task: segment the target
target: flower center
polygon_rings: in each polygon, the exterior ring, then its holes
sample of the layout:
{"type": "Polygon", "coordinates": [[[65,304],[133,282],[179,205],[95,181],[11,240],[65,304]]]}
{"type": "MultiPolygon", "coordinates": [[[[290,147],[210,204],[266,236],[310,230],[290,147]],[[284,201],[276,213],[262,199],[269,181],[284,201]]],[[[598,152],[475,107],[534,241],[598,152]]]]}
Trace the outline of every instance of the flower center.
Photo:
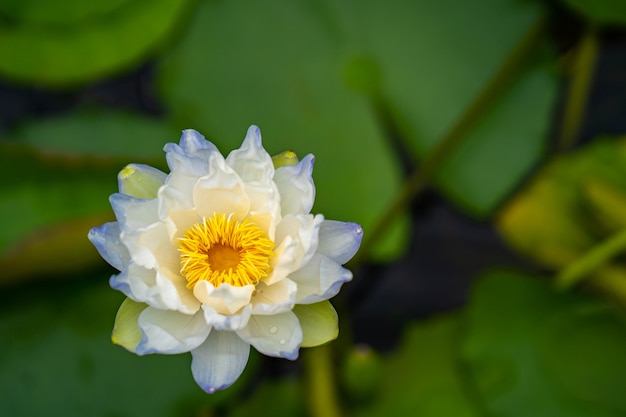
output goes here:
{"type": "Polygon", "coordinates": [[[204,218],[202,222],[194,225],[186,231],[184,237],[179,239],[179,247],[181,267],[180,271],[187,281],[187,287],[191,289],[200,280],[207,280],[215,287],[219,287],[223,282],[235,286],[255,285],[270,272],[269,260],[273,254],[274,243],[266,237],[263,231],[247,219],[242,222],[237,222],[233,215],[228,217],[224,214],[214,214],[210,219],[204,218]]]}

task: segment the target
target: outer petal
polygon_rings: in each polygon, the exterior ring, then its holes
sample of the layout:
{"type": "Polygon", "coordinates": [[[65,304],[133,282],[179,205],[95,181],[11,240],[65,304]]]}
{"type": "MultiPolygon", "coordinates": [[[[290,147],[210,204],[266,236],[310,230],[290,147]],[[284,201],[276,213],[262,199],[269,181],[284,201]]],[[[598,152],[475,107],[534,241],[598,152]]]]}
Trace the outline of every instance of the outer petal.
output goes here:
{"type": "Polygon", "coordinates": [[[136,198],[149,199],[156,197],[159,187],[163,185],[167,175],[161,171],[148,165],[140,164],[128,164],[118,175],[118,184],[119,192],[136,198]]]}
{"type": "Polygon", "coordinates": [[[251,317],[247,326],[236,332],[242,339],[252,345],[260,352],[268,356],[283,357],[294,361],[298,356],[299,350],[302,340],[302,330],[298,320],[294,313],[290,311],[275,315],[255,315],[251,317]]]}
{"type": "Polygon", "coordinates": [[[282,214],[309,214],[312,208],[315,198],[315,188],[312,176],[312,172],[314,161],[314,156],[310,154],[294,165],[281,167],[275,170],[274,181],[278,187],[281,197],[282,214]]]}
{"type": "Polygon", "coordinates": [[[194,296],[202,303],[210,306],[219,313],[227,315],[234,314],[243,307],[250,303],[251,296],[255,289],[254,285],[248,285],[241,287],[235,286],[225,283],[216,288],[209,281],[201,280],[196,283],[193,289],[194,296]]]}
{"type": "Polygon", "coordinates": [[[143,336],[141,341],[136,348],[136,352],[141,355],[153,353],[172,354],[176,354],[190,351],[196,348],[205,341],[211,329],[204,319],[204,314],[200,311],[195,314],[190,315],[168,310],[160,310],[148,306],[140,315],[138,319],[138,324],[143,336]]]}
{"type": "Polygon", "coordinates": [[[139,199],[120,193],[116,193],[111,195],[109,199],[113,210],[119,223],[119,226],[122,231],[133,230],[148,226],[159,221],[157,213],[157,203],[156,199],[139,199]]]}
{"type": "Polygon", "coordinates": [[[267,183],[271,181],[274,174],[274,167],[271,156],[265,150],[262,145],[260,129],[254,125],[249,127],[245,138],[240,148],[231,152],[226,159],[227,164],[234,169],[243,180],[245,182],[267,183]]]}
{"type": "Polygon", "coordinates": [[[184,283],[175,283],[161,273],[154,270],[142,267],[130,262],[127,266],[120,274],[112,276],[110,280],[111,287],[122,292],[132,299],[139,302],[144,302],[155,308],[173,310],[188,314],[192,314],[199,310],[200,304],[191,293],[191,292],[184,287],[184,283]]]}
{"type": "Polygon", "coordinates": [[[338,335],[338,317],[336,311],[328,300],[323,302],[306,305],[295,305],[293,312],[298,317],[303,333],[303,339],[301,347],[314,347],[328,342],[335,339],[338,335]]]}
{"type": "Polygon", "coordinates": [[[180,261],[180,256],[176,247],[172,246],[166,225],[160,221],[140,229],[130,230],[122,233],[121,239],[129,250],[132,260],[137,264],[150,269],[164,266],[174,270],[179,269],[180,261]]]}
{"type": "Polygon", "coordinates": [[[241,340],[234,332],[222,331],[212,331],[209,335],[204,343],[197,348],[191,351],[192,355],[192,361],[191,368],[194,379],[203,390],[210,393],[226,388],[234,383],[242,373],[247,363],[249,355],[249,344],[241,340]]]}
{"type": "Polygon", "coordinates": [[[343,222],[332,220],[325,220],[321,225],[319,231],[319,241],[317,250],[318,252],[331,258],[340,264],[344,264],[350,260],[359,249],[363,235],[363,229],[359,224],[347,222],[343,222]]]}
{"type": "Polygon", "coordinates": [[[136,302],[129,298],[126,298],[122,303],[115,317],[115,322],[111,338],[114,343],[122,346],[131,352],[136,353],[136,348],[140,341],[142,336],[138,326],[138,319],[140,314],[148,307],[146,304],[136,302]]]}
{"type": "Polygon", "coordinates": [[[295,304],[297,289],[297,285],[289,279],[284,279],[274,284],[269,286],[262,282],[258,283],[254,294],[251,301],[253,315],[273,315],[291,310],[295,304]]]}
{"type": "Polygon", "coordinates": [[[173,143],[169,143],[165,145],[164,150],[166,153],[166,159],[171,172],[181,173],[181,174],[194,177],[200,177],[207,174],[209,170],[209,159],[213,153],[219,153],[216,147],[211,143],[205,140],[203,136],[194,130],[184,130],[180,142],[180,146],[173,143]]]}
{"type": "Polygon", "coordinates": [[[194,187],[193,194],[193,200],[199,216],[204,217],[209,217],[216,213],[234,213],[237,219],[243,219],[248,213],[250,209],[250,200],[245,192],[245,188],[243,183],[239,177],[225,162],[222,156],[217,153],[213,153],[210,160],[211,166],[211,173],[199,179],[194,187]]]}
{"type": "Polygon", "coordinates": [[[243,308],[238,313],[230,315],[224,315],[217,312],[214,308],[209,305],[203,304],[202,308],[204,312],[204,316],[207,323],[217,330],[224,330],[231,331],[238,330],[244,327],[248,324],[251,314],[251,305],[247,305],[243,308]]]}
{"type": "Polygon", "coordinates": [[[204,160],[208,161],[209,157],[212,152],[219,152],[216,146],[212,143],[206,140],[205,137],[194,129],[184,129],[179,142],[182,150],[189,154],[204,160]]]}
{"type": "Polygon", "coordinates": [[[105,261],[115,268],[121,271],[130,259],[130,255],[127,249],[120,240],[120,230],[118,222],[108,222],[99,227],[95,227],[90,230],[88,234],[88,238],[96,248],[105,261]]]}
{"type": "Polygon", "coordinates": [[[315,254],[309,263],[298,270],[290,274],[289,278],[297,283],[297,289],[296,302],[299,304],[308,304],[326,300],[336,295],[339,291],[342,285],[352,279],[352,273],[330,258],[320,254],[315,254]]]}

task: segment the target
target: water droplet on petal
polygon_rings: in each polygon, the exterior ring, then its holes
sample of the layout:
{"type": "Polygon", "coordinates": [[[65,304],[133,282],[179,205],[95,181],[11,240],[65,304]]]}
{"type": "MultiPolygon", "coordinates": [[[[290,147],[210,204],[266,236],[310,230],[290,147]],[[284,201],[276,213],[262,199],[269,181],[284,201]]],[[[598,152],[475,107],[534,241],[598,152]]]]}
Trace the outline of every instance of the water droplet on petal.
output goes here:
{"type": "Polygon", "coordinates": [[[270,333],[273,334],[277,334],[278,330],[278,327],[276,326],[272,326],[270,329],[270,333]]]}

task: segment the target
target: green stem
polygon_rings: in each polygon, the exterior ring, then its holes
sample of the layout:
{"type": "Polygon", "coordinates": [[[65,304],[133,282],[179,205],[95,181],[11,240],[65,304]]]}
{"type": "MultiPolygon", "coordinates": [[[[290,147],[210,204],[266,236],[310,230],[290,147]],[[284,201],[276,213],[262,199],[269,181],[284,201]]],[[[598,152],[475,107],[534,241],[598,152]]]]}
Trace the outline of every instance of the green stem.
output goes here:
{"type": "Polygon", "coordinates": [[[305,371],[308,377],[308,387],[309,409],[312,417],[342,417],[341,409],[337,395],[337,389],[334,378],[331,351],[329,346],[325,345],[305,350],[303,355],[305,371]]]}
{"type": "Polygon", "coordinates": [[[608,238],[608,239],[595,246],[581,257],[560,271],[556,278],[556,283],[559,288],[567,288],[581,281],[589,276],[600,267],[616,256],[626,251],[626,229],[625,229],[608,238]]]}
{"type": "MultiPolygon", "coordinates": [[[[519,74],[528,58],[534,50],[543,33],[544,25],[543,15],[521,39],[510,53],[487,85],[476,98],[457,122],[438,143],[434,150],[423,160],[419,167],[405,182],[398,196],[387,209],[373,229],[365,234],[362,246],[353,263],[357,263],[369,254],[372,245],[379,241],[384,233],[389,229],[392,222],[398,219],[415,197],[424,190],[436,172],[438,168],[445,160],[459,145],[473,126],[493,105],[507,89],[519,74]]],[[[384,99],[379,108],[385,113],[381,116],[387,120],[394,119],[389,113],[389,105],[385,106],[384,99]]],[[[398,131],[397,126],[393,126],[393,131],[398,131]]]]}
{"type": "Polygon", "coordinates": [[[598,40],[595,28],[591,27],[586,30],[575,52],[573,67],[573,72],[565,104],[559,140],[559,149],[564,150],[570,148],[574,143],[577,138],[583,119],[584,110],[587,103],[592,79],[598,52],[598,40]]]}

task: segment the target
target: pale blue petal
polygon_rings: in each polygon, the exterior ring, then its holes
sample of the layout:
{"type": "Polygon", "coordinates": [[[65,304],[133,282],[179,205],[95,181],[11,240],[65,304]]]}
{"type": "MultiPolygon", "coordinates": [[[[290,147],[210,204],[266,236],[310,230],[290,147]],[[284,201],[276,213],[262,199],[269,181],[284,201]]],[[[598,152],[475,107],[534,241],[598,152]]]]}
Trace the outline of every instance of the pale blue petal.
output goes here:
{"type": "Polygon", "coordinates": [[[231,385],[239,378],[246,366],[249,356],[250,345],[239,338],[236,333],[227,331],[217,331],[213,330],[202,345],[191,351],[192,355],[192,362],[191,367],[193,376],[195,380],[202,389],[208,393],[214,393],[215,391],[225,389],[231,385]]]}
{"type": "Polygon", "coordinates": [[[176,311],[156,309],[152,307],[148,307],[139,315],[138,324],[142,334],[142,338],[136,349],[136,353],[141,355],[153,353],[168,354],[176,354],[191,351],[203,343],[210,332],[211,328],[206,322],[202,311],[192,314],[184,314],[176,311]]]}
{"type": "Polygon", "coordinates": [[[339,291],[342,285],[352,279],[352,273],[329,257],[316,253],[310,261],[303,267],[289,275],[289,278],[297,284],[296,304],[309,304],[327,300],[335,296],[339,291]]]}
{"type": "Polygon", "coordinates": [[[274,315],[252,315],[246,327],[236,332],[245,341],[249,343],[261,353],[269,356],[286,358],[292,360],[297,359],[303,336],[302,330],[297,317],[293,312],[290,311],[274,315]]]}
{"type": "Polygon", "coordinates": [[[118,222],[110,222],[104,224],[101,226],[92,228],[88,234],[88,238],[96,248],[105,261],[115,268],[121,271],[128,262],[130,258],[129,252],[120,239],[120,230],[118,222]]]}
{"type": "Polygon", "coordinates": [[[359,224],[348,222],[343,222],[332,220],[325,220],[321,225],[319,231],[319,240],[317,252],[327,256],[331,258],[340,264],[344,264],[350,260],[359,249],[363,235],[363,229],[359,224]]]}
{"type": "Polygon", "coordinates": [[[240,148],[232,151],[226,159],[227,164],[246,182],[261,183],[270,183],[274,174],[274,167],[271,156],[265,150],[262,145],[260,130],[258,127],[253,125],[248,130],[245,138],[240,148]]]}
{"type": "Polygon", "coordinates": [[[315,187],[312,177],[312,173],[314,162],[314,156],[310,154],[294,165],[281,167],[275,170],[274,180],[279,190],[281,197],[282,214],[309,214],[312,208],[315,198],[315,187]]]}
{"type": "Polygon", "coordinates": [[[159,221],[158,214],[158,204],[156,199],[139,199],[120,193],[115,193],[110,196],[109,200],[115,215],[118,221],[121,230],[133,230],[144,227],[159,221]]]}
{"type": "Polygon", "coordinates": [[[179,145],[172,143],[165,144],[164,150],[166,153],[166,159],[171,172],[179,172],[185,175],[196,177],[200,177],[209,173],[209,159],[213,153],[217,153],[221,155],[215,146],[210,142],[205,140],[203,136],[194,130],[190,129],[183,131],[179,145]]]}
{"type": "Polygon", "coordinates": [[[216,146],[212,143],[205,139],[205,137],[194,129],[184,129],[180,141],[180,147],[187,153],[208,161],[210,154],[214,152],[219,152],[216,146]]]}

